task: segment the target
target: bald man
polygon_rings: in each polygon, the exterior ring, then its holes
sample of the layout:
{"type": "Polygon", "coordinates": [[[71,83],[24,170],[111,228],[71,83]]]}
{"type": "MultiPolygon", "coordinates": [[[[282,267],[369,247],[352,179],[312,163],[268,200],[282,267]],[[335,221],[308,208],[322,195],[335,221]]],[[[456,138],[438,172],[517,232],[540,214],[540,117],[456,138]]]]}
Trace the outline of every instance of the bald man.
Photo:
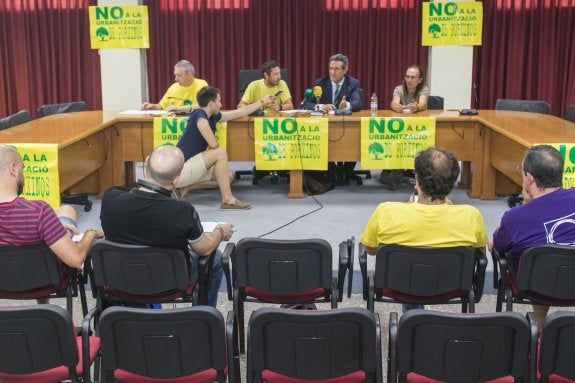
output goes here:
{"type": "MultiPolygon", "coordinates": [[[[179,148],[172,146],[162,146],[153,151],[145,160],[145,178],[138,181],[138,187],[131,189],[124,187],[112,187],[105,192],[102,201],[100,218],[106,239],[115,242],[129,244],[164,247],[191,251],[189,263],[190,280],[197,281],[197,262],[200,256],[210,256],[218,247],[222,241],[230,240],[233,233],[233,225],[220,223],[212,233],[204,233],[199,215],[190,203],[173,199],[173,191],[178,183],[184,163],[184,155],[179,148]]],[[[209,305],[215,307],[217,303],[217,296],[223,273],[221,262],[221,253],[218,249],[215,256],[212,273],[212,281],[208,297],[209,305]]]]}
{"type": "Polygon", "coordinates": [[[94,240],[103,236],[100,229],[90,229],[86,231],[81,241],[77,243],[73,242],[70,234],[78,234],[75,221],[76,213],[72,206],[62,206],[56,213],[46,202],[38,200],[28,200],[20,196],[24,188],[25,179],[23,171],[23,161],[21,156],[15,148],[11,146],[0,144],[0,245],[7,246],[19,246],[44,244],[50,248],[63,263],[73,268],[80,268],[83,263],[94,240]]]}

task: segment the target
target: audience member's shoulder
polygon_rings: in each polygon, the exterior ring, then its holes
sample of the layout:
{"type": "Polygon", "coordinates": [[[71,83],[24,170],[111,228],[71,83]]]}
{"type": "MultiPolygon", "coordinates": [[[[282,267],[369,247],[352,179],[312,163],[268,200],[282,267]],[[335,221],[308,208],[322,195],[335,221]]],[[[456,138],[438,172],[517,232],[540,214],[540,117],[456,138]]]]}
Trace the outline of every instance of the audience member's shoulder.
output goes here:
{"type": "Polygon", "coordinates": [[[46,209],[51,210],[53,210],[51,206],[45,201],[41,200],[29,200],[23,197],[18,197],[16,201],[15,202],[19,207],[25,209],[30,212],[38,212],[46,209]]]}

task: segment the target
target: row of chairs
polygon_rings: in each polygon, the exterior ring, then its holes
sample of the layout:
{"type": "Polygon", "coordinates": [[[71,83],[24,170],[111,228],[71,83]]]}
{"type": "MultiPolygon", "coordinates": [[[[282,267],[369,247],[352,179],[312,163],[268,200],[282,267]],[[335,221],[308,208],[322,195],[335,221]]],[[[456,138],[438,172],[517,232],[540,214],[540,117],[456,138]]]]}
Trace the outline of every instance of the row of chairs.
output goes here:
{"type": "MultiPolygon", "coordinates": [[[[107,309],[92,328],[93,311],[84,318],[80,335],[75,333],[71,317],[67,311],[54,305],[0,308],[0,380],[4,382],[92,382],[91,366],[95,359],[94,378],[102,382],[180,382],[197,383],[220,382],[240,383],[239,352],[233,339],[236,328],[233,312],[229,312],[225,322],[221,313],[213,307],[193,307],[165,310],[156,310],[115,307],[107,309]]],[[[532,313],[525,315],[512,312],[480,314],[464,314],[437,312],[426,310],[412,310],[398,319],[397,313],[390,313],[388,332],[387,382],[536,382],[574,382],[575,378],[572,356],[575,351],[575,312],[555,312],[547,317],[540,335],[532,313]]],[[[250,383],[270,382],[317,383],[379,383],[383,382],[380,321],[378,316],[361,307],[316,311],[270,308],[262,308],[254,312],[248,324],[248,336],[246,380],[250,383]]]]}
{"type": "MultiPolygon", "coordinates": [[[[84,111],[86,110],[86,103],[82,100],[77,102],[73,102],[54,104],[48,104],[40,106],[37,110],[38,117],[42,117],[55,114],[84,111]]],[[[31,121],[32,117],[28,110],[22,110],[17,113],[0,119],[0,131],[6,129],[31,121]]]]}

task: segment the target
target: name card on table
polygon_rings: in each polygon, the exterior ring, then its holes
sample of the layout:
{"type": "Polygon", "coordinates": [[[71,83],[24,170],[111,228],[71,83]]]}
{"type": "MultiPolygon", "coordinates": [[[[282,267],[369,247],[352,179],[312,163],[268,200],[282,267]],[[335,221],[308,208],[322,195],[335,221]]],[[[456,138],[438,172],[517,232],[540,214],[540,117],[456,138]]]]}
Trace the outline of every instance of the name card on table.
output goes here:
{"type": "Polygon", "coordinates": [[[258,170],[327,170],[328,158],[328,119],[322,117],[316,118],[287,118],[278,117],[274,118],[254,118],[255,149],[255,165],[258,170]]]}
{"type": "Polygon", "coordinates": [[[436,127],[436,121],[434,117],[362,117],[361,122],[361,168],[366,169],[414,169],[414,157],[421,151],[435,145],[436,127]]]}
{"type": "Polygon", "coordinates": [[[58,167],[58,144],[21,143],[10,144],[21,154],[23,161],[23,177],[24,187],[21,196],[29,200],[44,200],[55,210],[59,208],[60,204],[59,174],[58,167]]]}

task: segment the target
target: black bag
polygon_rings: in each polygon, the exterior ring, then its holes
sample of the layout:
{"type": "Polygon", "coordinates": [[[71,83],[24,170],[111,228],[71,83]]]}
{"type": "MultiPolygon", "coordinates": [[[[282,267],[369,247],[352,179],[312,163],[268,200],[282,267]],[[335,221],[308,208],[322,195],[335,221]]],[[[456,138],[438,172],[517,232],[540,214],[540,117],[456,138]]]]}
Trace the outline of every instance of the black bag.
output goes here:
{"type": "Polygon", "coordinates": [[[333,179],[328,172],[324,171],[303,171],[303,178],[304,190],[310,195],[322,194],[328,191],[333,189],[335,187],[335,183],[333,179]]]}

